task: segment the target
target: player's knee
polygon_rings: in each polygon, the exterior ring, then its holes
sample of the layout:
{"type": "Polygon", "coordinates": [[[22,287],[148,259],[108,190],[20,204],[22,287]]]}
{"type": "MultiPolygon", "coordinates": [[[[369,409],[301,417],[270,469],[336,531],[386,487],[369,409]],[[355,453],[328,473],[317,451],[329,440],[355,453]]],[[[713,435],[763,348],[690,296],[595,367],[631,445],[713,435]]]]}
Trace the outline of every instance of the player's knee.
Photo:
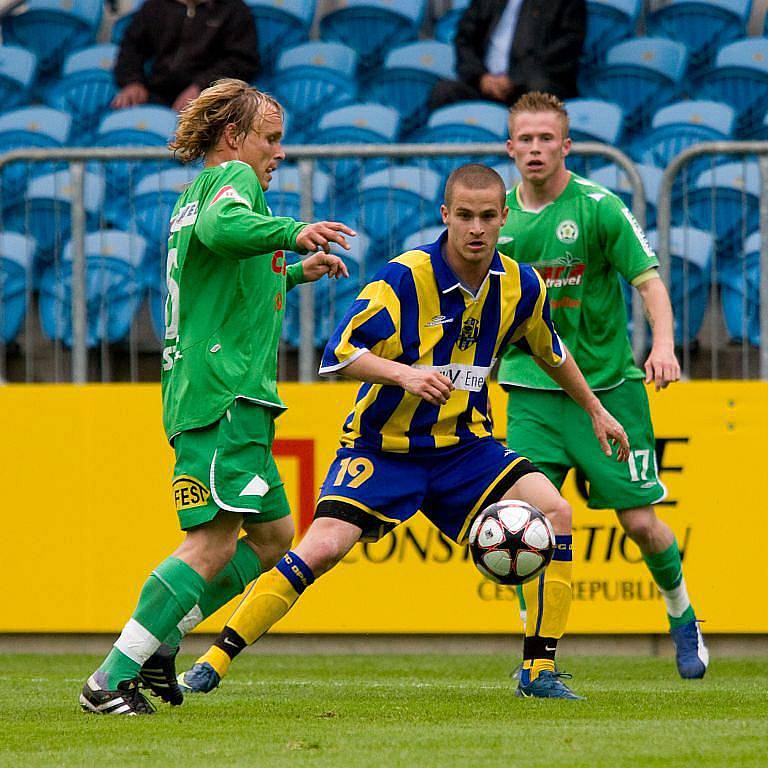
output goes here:
{"type": "Polygon", "coordinates": [[[567,534],[571,533],[572,527],[572,510],[570,505],[565,499],[558,495],[542,512],[546,515],[557,534],[567,534]]]}
{"type": "Polygon", "coordinates": [[[645,545],[653,541],[656,536],[656,530],[658,526],[658,520],[653,512],[642,514],[623,515],[621,519],[622,525],[627,535],[636,543],[641,546],[645,545]]]}
{"type": "Polygon", "coordinates": [[[266,571],[272,568],[277,564],[290,548],[292,543],[292,533],[277,532],[274,539],[266,543],[260,543],[258,547],[254,547],[259,557],[261,564],[262,571],[266,571]]]}

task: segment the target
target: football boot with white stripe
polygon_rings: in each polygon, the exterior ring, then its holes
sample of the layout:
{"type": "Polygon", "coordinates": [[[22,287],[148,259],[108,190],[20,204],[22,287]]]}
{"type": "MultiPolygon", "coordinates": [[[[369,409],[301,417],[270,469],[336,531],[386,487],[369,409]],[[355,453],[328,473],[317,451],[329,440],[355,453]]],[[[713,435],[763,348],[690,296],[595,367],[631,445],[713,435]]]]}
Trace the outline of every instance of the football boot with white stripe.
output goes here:
{"type": "Polygon", "coordinates": [[[87,679],[79,698],[79,703],[84,711],[96,714],[115,715],[152,715],[156,710],[140,691],[138,678],[119,683],[116,690],[109,690],[103,687],[105,683],[104,674],[97,672],[87,679]]]}
{"type": "Polygon", "coordinates": [[[676,660],[677,668],[681,678],[686,679],[699,679],[704,677],[709,661],[709,653],[702,636],[698,621],[695,619],[683,625],[669,630],[676,648],[676,660]]]}
{"type": "Polygon", "coordinates": [[[183,703],[183,694],[176,679],[175,659],[179,651],[178,647],[174,648],[166,644],[161,644],[155,652],[144,664],[139,673],[139,678],[142,686],[150,690],[153,695],[158,697],[163,701],[175,707],[183,703]]]}

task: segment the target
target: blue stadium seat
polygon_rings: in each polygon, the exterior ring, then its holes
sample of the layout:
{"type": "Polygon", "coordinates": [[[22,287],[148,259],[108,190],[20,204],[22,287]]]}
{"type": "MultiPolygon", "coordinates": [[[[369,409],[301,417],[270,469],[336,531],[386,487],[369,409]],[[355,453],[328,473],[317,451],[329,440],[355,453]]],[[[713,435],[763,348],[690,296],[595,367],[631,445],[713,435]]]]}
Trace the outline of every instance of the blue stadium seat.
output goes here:
{"type": "Polygon", "coordinates": [[[4,110],[9,108],[16,107],[28,102],[31,97],[31,89],[36,76],[37,64],[37,59],[34,53],[24,48],[11,45],[1,45],[0,50],[0,103],[4,110]]]}
{"type": "Polygon", "coordinates": [[[591,89],[603,99],[619,104],[626,113],[627,128],[636,131],[642,127],[656,108],[676,97],[681,86],[685,70],[687,53],[685,46],[681,43],[663,38],[641,37],[619,43],[608,51],[605,64],[596,71],[592,80],[591,89]]]}
{"type": "MultiPolygon", "coordinates": [[[[35,237],[37,244],[35,277],[56,258],[56,254],[61,252],[70,235],[71,225],[72,190],[69,170],[63,170],[32,178],[27,186],[25,194],[3,209],[3,227],[22,232],[27,232],[35,237]]],[[[105,185],[103,175],[87,171],[84,180],[84,201],[87,230],[96,230],[101,226],[105,195],[105,185]]]]}
{"type": "Polygon", "coordinates": [[[471,0],[453,0],[450,10],[446,11],[438,20],[435,26],[434,32],[434,36],[437,41],[447,43],[452,45],[454,41],[458,25],[461,18],[470,4],[471,0]]]}
{"type": "Polygon", "coordinates": [[[308,40],[315,12],[316,0],[246,0],[254,19],[257,31],[260,63],[264,73],[270,73],[281,52],[290,47],[308,40]]]}
{"type": "Polygon", "coordinates": [[[111,41],[114,44],[119,46],[123,36],[127,28],[131,22],[135,13],[145,0],[122,0],[120,6],[121,14],[116,18],[112,28],[111,41]]]}
{"type": "MultiPolygon", "coordinates": [[[[729,162],[701,172],[688,192],[687,206],[691,223],[698,228],[715,232],[718,242],[718,270],[729,268],[729,263],[736,259],[742,247],[743,232],[751,232],[759,226],[759,203],[761,188],[759,169],[756,160],[742,162],[729,162]],[[715,209],[714,223],[712,219],[712,205],[715,209]]],[[[677,199],[673,208],[673,216],[681,208],[677,199]]]]}
{"type": "Polygon", "coordinates": [[[347,46],[339,43],[311,42],[288,49],[280,56],[271,85],[272,92],[291,114],[291,142],[301,142],[312,136],[318,115],[353,101],[357,92],[355,73],[357,65],[357,53],[347,46]]]}
{"type": "MultiPolygon", "coordinates": [[[[177,115],[172,109],[162,106],[144,105],[108,112],[99,125],[93,142],[96,146],[117,147],[148,146],[165,146],[176,130],[177,115]]],[[[104,163],[109,201],[109,215],[114,216],[116,210],[123,209],[125,200],[130,188],[146,175],[177,166],[171,159],[167,161],[151,161],[131,162],[118,160],[104,163]]]]}
{"type": "MultiPolygon", "coordinates": [[[[508,109],[502,105],[485,101],[467,101],[437,109],[430,115],[426,127],[415,139],[422,143],[456,143],[479,142],[497,142],[507,140],[508,109]]],[[[445,158],[428,158],[429,165],[444,175],[463,163],[475,161],[490,164],[499,161],[497,156],[477,159],[467,156],[445,158]]]]}
{"type": "MultiPolygon", "coordinates": [[[[634,35],[635,29],[642,4],[641,0],[587,0],[587,28],[582,57],[580,79],[587,83],[598,64],[604,60],[606,52],[614,45],[634,35]]],[[[587,92],[582,88],[582,92],[587,92]]]]}
{"type": "MultiPolygon", "coordinates": [[[[610,163],[592,173],[589,178],[619,196],[628,208],[632,209],[632,199],[633,189],[624,170],[614,163],[610,163]]],[[[637,163],[635,167],[642,179],[646,204],[646,228],[654,227],[656,223],[658,197],[664,169],[651,165],[637,163]]]]}
{"type": "Polygon", "coordinates": [[[426,0],[345,0],[345,2],[322,17],[320,21],[321,37],[326,40],[336,40],[352,47],[359,54],[361,70],[367,73],[380,64],[386,52],[395,46],[417,39],[427,5],[426,0]]]}
{"type": "Polygon", "coordinates": [[[439,223],[439,204],[442,191],[442,179],[433,169],[411,165],[395,166],[364,176],[360,184],[360,215],[359,224],[386,253],[392,254],[402,239],[403,223],[407,222],[409,227],[416,228],[439,223]]]}
{"type": "Polygon", "coordinates": [[[710,64],[718,48],[745,35],[747,22],[751,6],[751,0],[669,0],[649,15],[646,21],[647,34],[666,37],[684,43],[689,51],[689,67],[692,71],[698,70],[710,64]]]}
{"type": "Polygon", "coordinates": [[[61,0],[27,0],[18,10],[2,19],[3,42],[28,48],[36,54],[40,71],[47,75],[58,69],[65,55],[77,49],[94,43],[101,20],[103,0],[73,0],[65,2],[61,0]]]}
{"type": "MultiPolygon", "coordinates": [[[[275,215],[288,217],[298,220],[302,220],[301,209],[301,182],[297,166],[290,164],[282,164],[278,169],[265,195],[268,204],[275,215]]],[[[322,220],[333,214],[329,209],[330,205],[331,181],[327,174],[316,169],[313,175],[313,208],[314,220],[322,220]]]]}
{"type": "Polygon", "coordinates": [[[445,226],[441,224],[420,229],[406,237],[403,241],[400,250],[404,252],[416,249],[422,246],[434,243],[446,228],[445,226]]]}
{"type": "MultiPolygon", "coordinates": [[[[372,144],[386,144],[396,142],[400,131],[400,115],[396,109],[380,104],[354,104],[328,112],[320,119],[314,141],[320,144],[342,144],[349,143],[372,144]]],[[[363,161],[354,158],[323,159],[318,163],[322,169],[334,176],[336,193],[343,201],[347,201],[356,191],[362,173],[370,173],[388,166],[389,162],[386,158],[373,158],[363,161]]]]}
{"type": "MultiPolygon", "coordinates": [[[[623,130],[623,110],[617,104],[596,99],[570,99],[566,104],[570,121],[570,136],[573,141],[582,142],[598,142],[618,146],[623,130]]],[[[588,176],[607,162],[606,157],[582,156],[572,152],[568,160],[569,169],[580,175],[588,176]]]]}
{"type": "Polygon", "coordinates": [[[491,166],[502,178],[507,189],[508,190],[519,183],[521,179],[520,174],[514,162],[511,159],[509,160],[497,162],[491,166]]]}
{"type": "Polygon", "coordinates": [[[5,345],[14,340],[18,334],[27,310],[27,296],[31,288],[31,276],[33,259],[36,248],[34,239],[15,232],[5,231],[0,233],[0,341],[5,345]]]}
{"type": "MultiPolygon", "coordinates": [[[[72,121],[70,115],[61,111],[39,106],[31,106],[17,109],[0,115],[0,146],[4,153],[14,149],[35,148],[58,148],[68,143],[72,121]]],[[[21,196],[29,178],[54,171],[58,167],[52,162],[15,162],[3,168],[1,176],[3,201],[4,206],[21,196]]]]}
{"type": "Polygon", "coordinates": [[[739,343],[745,339],[753,346],[760,347],[760,232],[756,231],[746,238],[742,252],[738,260],[717,275],[721,291],[721,304],[726,328],[731,339],[739,343]]]}
{"type": "Polygon", "coordinates": [[[392,106],[401,112],[403,123],[402,129],[404,136],[419,128],[426,122],[428,101],[435,84],[441,79],[452,79],[456,77],[455,68],[455,52],[453,46],[444,43],[428,40],[424,40],[402,46],[391,51],[387,56],[382,68],[374,72],[366,86],[366,90],[371,100],[392,106]]]}
{"type": "MultiPolygon", "coordinates": [[[[700,142],[732,139],[736,116],[733,108],[724,103],[704,100],[685,100],[662,108],[652,117],[651,130],[639,138],[632,150],[631,154],[640,161],[664,167],[678,154],[689,147],[700,142]]],[[[709,157],[703,161],[709,164],[709,157]]]]}
{"type": "MultiPolygon", "coordinates": [[[[87,319],[87,347],[92,348],[103,342],[110,343],[120,341],[128,335],[134,315],[143,300],[144,288],[140,269],[147,243],[139,235],[113,230],[102,230],[87,235],[85,239],[87,319]]],[[[40,286],[40,316],[43,332],[50,340],[60,340],[67,346],[72,346],[71,307],[72,273],[72,247],[70,242],[65,248],[63,262],[48,268],[43,275],[40,286]]]]}
{"type": "MultiPolygon", "coordinates": [[[[178,198],[199,173],[199,169],[187,166],[147,174],[136,185],[131,201],[131,211],[133,220],[139,232],[151,247],[165,246],[169,233],[169,225],[174,206],[178,198]]],[[[130,228],[130,223],[122,221],[122,229],[130,228]]]]}
{"type": "Polygon", "coordinates": [[[97,125],[108,108],[117,91],[113,75],[114,64],[117,54],[117,46],[109,43],[90,47],[71,54],[65,59],[62,70],[62,78],[50,84],[44,94],[46,103],[51,107],[65,111],[72,115],[73,123],[72,135],[77,145],[88,145],[92,141],[97,125]]]}
{"type": "Polygon", "coordinates": [[[768,106],[768,36],[738,41],[725,46],[717,54],[714,67],[703,74],[697,82],[697,95],[701,98],[705,98],[728,103],[734,108],[739,116],[737,128],[737,135],[750,136],[752,131],[759,129],[759,124],[768,106]]]}
{"type": "MultiPolygon", "coordinates": [[[[676,345],[682,345],[687,335],[688,342],[693,342],[698,336],[708,304],[712,263],[714,254],[714,240],[709,232],[691,227],[672,227],[670,231],[670,274],[669,289],[674,315],[674,335],[676,345]]],[[[655,229],[647,233],[648,241],[655,251],[658,246],[658,234],[655,229]]]]}

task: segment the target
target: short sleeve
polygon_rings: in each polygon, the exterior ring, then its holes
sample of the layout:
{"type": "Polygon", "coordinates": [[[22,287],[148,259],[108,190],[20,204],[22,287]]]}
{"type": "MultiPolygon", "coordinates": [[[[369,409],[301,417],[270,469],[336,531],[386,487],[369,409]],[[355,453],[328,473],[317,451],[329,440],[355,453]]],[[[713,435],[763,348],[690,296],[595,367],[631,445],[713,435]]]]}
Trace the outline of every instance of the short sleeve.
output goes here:
{"type": "Polygon", "coordinates": [[[394,360],[402,354],[402,345],[400,335],[400,302],[396,287],[389,282],[385,273],[377,279],[366,285],[348,310],[326,345],[319,373],[324,376],[340,370],[368,351],[386,359],[394,360]]]}
{"type": "Polygon", "coordinates": [[[601,245],[607,259],[628,282],[649,269],[659,266],[659,262],[638,222],[629,210],[619,199],[612,195],[608,195],[599,201],[598,218],[598,231],[601,245]]]}

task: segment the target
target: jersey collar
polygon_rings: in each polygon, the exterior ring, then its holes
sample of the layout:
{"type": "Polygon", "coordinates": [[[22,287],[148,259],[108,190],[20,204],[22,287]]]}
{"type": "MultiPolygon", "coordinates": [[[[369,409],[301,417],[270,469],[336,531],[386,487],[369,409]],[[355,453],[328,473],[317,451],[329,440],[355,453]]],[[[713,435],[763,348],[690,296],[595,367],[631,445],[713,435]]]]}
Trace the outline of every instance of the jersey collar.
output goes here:
{"type": "MultiPolygon", "coordinates": [[[[435,242],[425,246],[421,249],[428,253],[439,290],[444,294],[455,289],[462,289],[467,290],[452,270],[443,256],[443,251],[447,238],[447,230],[444,230],[435,242]]],[[[506,271],[498,252],[495,248],[488,274],[497,275],[505,275],[506,271]]]]}

